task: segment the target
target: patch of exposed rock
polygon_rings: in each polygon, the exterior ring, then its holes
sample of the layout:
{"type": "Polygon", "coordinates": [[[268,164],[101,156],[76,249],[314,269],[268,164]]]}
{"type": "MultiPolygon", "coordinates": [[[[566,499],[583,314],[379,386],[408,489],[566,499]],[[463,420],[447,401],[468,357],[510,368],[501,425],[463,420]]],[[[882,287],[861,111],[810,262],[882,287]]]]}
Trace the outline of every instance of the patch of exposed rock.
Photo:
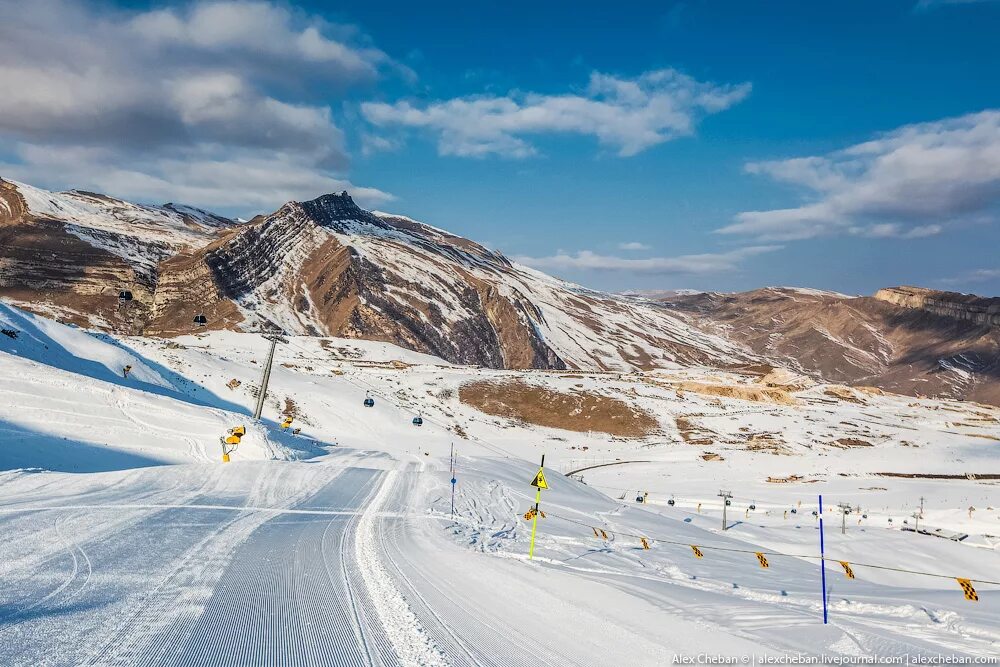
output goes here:
{"type": "Polygon", "coordinates": [[[985,298],[970,294],[941,291],[909,286],[882,288],[875,293],[874,298],[907,308],[920,309],[938,315],[960,319],[991,326],[1000,326],[1000,298],[985,298]]]}

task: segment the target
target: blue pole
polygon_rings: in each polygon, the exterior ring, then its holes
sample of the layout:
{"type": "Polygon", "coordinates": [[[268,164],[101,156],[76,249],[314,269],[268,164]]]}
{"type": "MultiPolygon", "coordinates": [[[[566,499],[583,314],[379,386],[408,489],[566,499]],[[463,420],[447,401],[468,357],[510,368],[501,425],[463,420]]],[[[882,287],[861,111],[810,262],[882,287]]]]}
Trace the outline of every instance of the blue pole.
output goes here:
{"type": "Polygon", "coordinates": [[[827,599],[826,590],[825,554],[823,519],[823,512],[822,495],[819,495],[819,524],[821,555],[821,570],[822,590],[823,612],[823,623],[827,625],[828,621],[827,599]]]}
{"type": "Polygon", "coordinates": [[[455,508],[455,488],[457,481],[455,473],[454,447],[452,443],[451,450],[451,484],[452,488],[451,501],[451,517],[454,518],[455,508]]]}

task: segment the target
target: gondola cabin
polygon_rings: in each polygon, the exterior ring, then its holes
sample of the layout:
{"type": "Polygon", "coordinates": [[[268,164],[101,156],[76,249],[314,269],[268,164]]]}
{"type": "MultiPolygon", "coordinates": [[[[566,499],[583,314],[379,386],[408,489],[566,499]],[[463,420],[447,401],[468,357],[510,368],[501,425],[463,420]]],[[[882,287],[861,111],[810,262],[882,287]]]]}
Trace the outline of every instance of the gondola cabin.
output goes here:
{"type": "Polygon", "coordinates": [[[133,300],[133,296],[131,292],[132,291],[124,290],[119,292],[119,303],[123,306],[128,304],[133,300]]]}
{"type": "Polygon", "coordinates": [[[369,408],[373,407],[374,405],[374,401],[375,400],[370,397],[368,397],[364,399],[364,407],[369,408]]]}
{"type": "Polygon", "coordinates": [[[202,327],[207,324],[207,317],[203,314],[199,314],[194,317],[193,321],[197,326],[202,327]]]}
{"type": "Polygon", "coordinates": [[[422,426],[423,422],[422,417],[418,416],[413,418],[412,423],[413,425],[418,426],[422,426]]]}

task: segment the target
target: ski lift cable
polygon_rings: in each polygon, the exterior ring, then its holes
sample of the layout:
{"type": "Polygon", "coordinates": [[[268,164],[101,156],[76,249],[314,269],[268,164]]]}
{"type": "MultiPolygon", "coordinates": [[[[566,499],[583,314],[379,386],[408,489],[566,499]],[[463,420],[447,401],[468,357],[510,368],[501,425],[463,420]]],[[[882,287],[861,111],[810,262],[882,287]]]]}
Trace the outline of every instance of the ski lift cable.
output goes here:
{"type": "MultiPolygon", "coordinates": [[[[642,490],[659,495],[670,496],[670,498],[678,502],[684,501],[694,503],[707,503],[712,504],[718,502],[713,499],[694,498],[676,495],[674,492],[668,490],[643,487],[642,490]]],[[[599,489],[614,490],[616,491],[629,490],[625,485],[607,485],[584,482],[588,486],[599,489]]],[[[774,504],[774,506],[766,509],[779,509],[785,506],[780,504],[774,504]]],[[[754,501],[749,504],[755,506],[750,509],[756,509],[756,502],[754,501]]],[[[771,503],[766,504],[771,505],[771,503]]]]}
{"type": "MultiPolygon", "coordinates": [[[[390,396],[378,390],[377,387],[359,378],[354,379],[342,374],[341,378],[348,383],[369,394],[377,396],[402,411],[411,411],[408,407],[402,405],[390,396]],[[358,383],[364,383],[369,389],[358,383]]],[[[510,451],[486,441],[474,435],[467,435],[466,439],[471,440],[501,455],[518,457],[510,451]]],[[[421,411],[417,416],[413,418],[413,424],[422,425],[424,421],[437,425],[443,429],[448,430],[447,425],[432,418],[423,416],[421,411]]],[[[319,365],[331,370],[341,370],[328,365],[326,361],[313,356],[303,347],[290,343],[290,346],[311,355],[305,358],[314,361],[319,365]]]]}
{"type": "MultiPolygon", "coordinates": [[[[378,396],[391,405],[401,410],[409,409],[401,405],[391,397],[378,390],[376,386],[360,378],[353,379],[343,374],[342,379],[360,389],[378,396]],[[368,388],[361,386],[359,382],[364,383],[368,388]]],[[[467,438],[499,454],[519,459],[522,458],[508,449],[477,436],[469,434],[467,438]]],[[[328,361],[315,357],[312,352],[293,342],[290,336],[287,345],[305,353],[308,359],[313,361],[329,370],[341,370],[329,365],[328,361]]],[[[430,417],[423,417],[421,412],[422,420],[438,426],[448,431],[448,426],[430,417]]],[[[269,319],[263,316],[264,320],[275,326],[269,319]]]]}

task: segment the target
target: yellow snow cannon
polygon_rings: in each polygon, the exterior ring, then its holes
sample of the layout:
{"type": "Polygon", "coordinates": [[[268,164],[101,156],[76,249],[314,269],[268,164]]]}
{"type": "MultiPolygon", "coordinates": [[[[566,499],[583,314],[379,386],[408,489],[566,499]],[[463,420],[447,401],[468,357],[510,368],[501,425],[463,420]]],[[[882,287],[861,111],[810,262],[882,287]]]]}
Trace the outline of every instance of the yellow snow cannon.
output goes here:
{"type": "Polygon", "coordinates": [[[230,462],[230,455],[237,447],[240,443],[241,439],[245,434],[245,427],[241,426],[237,426],[229,430],[227,436],[220,439],[222,443],[222,462],[230,462]]]}

